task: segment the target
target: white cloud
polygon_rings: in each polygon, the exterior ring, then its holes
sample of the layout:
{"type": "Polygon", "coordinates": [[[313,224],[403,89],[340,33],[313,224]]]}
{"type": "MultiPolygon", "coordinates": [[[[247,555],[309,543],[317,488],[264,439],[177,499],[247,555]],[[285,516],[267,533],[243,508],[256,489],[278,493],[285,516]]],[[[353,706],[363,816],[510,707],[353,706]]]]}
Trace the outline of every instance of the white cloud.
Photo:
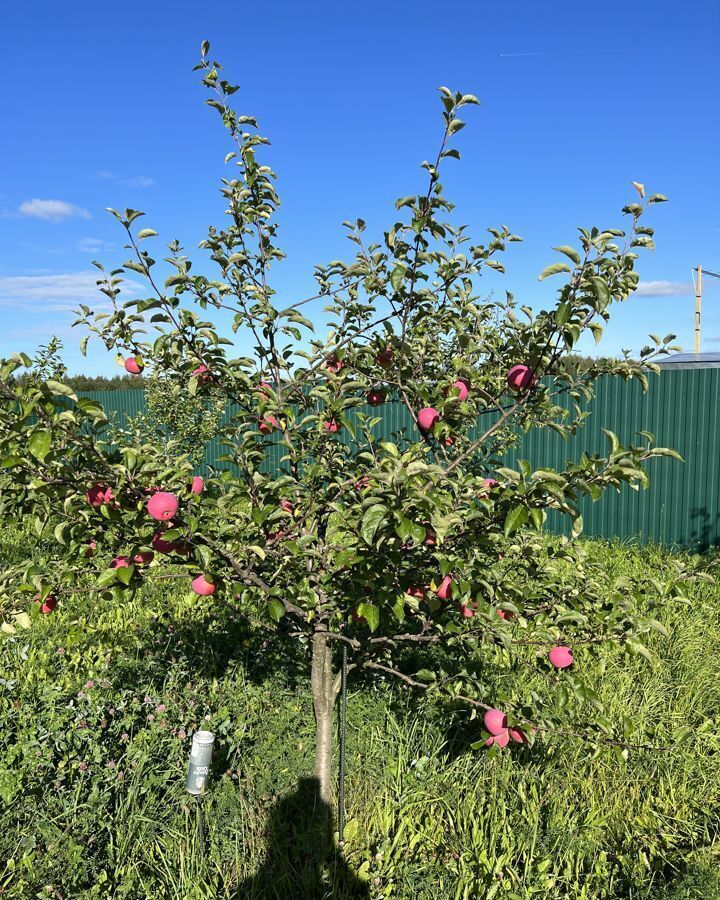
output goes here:
{"type": "Polygon", "coordinates": [[[694,289],[692,283],[674,282],[666,280],[660,280],[656,281],[640,281],[634,296],[651,297],[687,296],[694,293],[694,289]]]}
{"type": "Polygon", "coordinates": [[[113,244],[102,239],[89,237],[86,237],[79,240],[76,246],[79,251],[92,254],[102,251],[109,251],[113,249],[113,244]]]}
{"type": "Polygon", "coordinates": [[[18,209],[20,215],[52,222],[59,222],[69,218],[81,218],[88,219],[92,217],[88,210],[66,201],[51,199],[44,200],[35,198],[23,202],[18,209]]]}
{"type": "MultiPolygon", "coordinates": [[[[100,276],[100,272],[82,271],[73,273],[57,274],[41,274],[0,278],[0,308],[22,309],[30,313],[72,312],[82,302],[96,309],[109,307],[109,301],[99,290],[96,282],[100,276]]],[[[123,286],[127,292],[142,291],[142,286],[133,281],[124,281],[123,286]]]]}
{"type": "Polygon", "coordinates": [[[125,177],[108,170],[101,170],[95,173],[97,177],[103,180],[113,181],[129,187],[142,189],[154,186],[155,182],[152,178],[143,175],[130,177],[125,177]]]}

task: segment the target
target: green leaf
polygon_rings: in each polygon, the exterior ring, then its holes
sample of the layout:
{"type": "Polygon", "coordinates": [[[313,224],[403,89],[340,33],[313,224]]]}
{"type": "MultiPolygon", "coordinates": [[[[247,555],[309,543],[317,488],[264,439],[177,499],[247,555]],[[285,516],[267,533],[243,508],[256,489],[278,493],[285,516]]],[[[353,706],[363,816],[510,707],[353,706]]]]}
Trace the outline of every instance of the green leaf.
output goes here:
{"type": "Polygon", "coordinates": [[[150,237],[157,236],[158,232],[151,228],[146,228],[139,231],[136,238],[140,241],[150,237]]]}
{"type": "Polygon", "coordinates": [[[116,570],[116,576],[119,581],[126,586],[129,585],[134,573],[135,568],[132,564],[126,567],[121,567],[116,570]]]}
{"type": "Polygon", "coordinates": [[[268,611],[270,616],[275,622],[279,622],[285,615],[285,609],[281,601],[273,597],[268,603],[268,611]]]}
{"type": "Polygon", "coordinates": [[[680,454],[675,450],[671,448],[658,447],[652,449],[652,455],[672,458],[682,462],[684,461],[680,454]]]}
{"type": "Polygon", "coordinates": [[[47,388],[52,394],[66,396],[74,400],[77,400],[77,396],[72,388],[60,382],[53,380],[49,380],[45,382],[47,388]]]}
{"type": "Polygon", "coordinates": [[[0,464],[0,468],[11,468],[25,463],[25,460],[21,457],[17,455],[12,454],[3,458],[0,464]]]}
{"type": "Polygon", "coordinates": [[[506,516],[504,526],[504,534],[506,538],[514,531],[518,529],[528,521],[529,512],[526,506],[517,506],[508,511],[506,516]]]}
{"type": "Polygon", "coordinates": [[[573,248],[567,245],[562,245],[551,248],[558,252],[562,253],[572,260],[576,265],[579,265],[581,261],[581,257],[579,253],[573,248]]]}
{"type": "Polygon", "coordinates": [[[356,609],[356,615],[365,619],[371,632],[374,632],[378,627],[380,623],[380,612],[378,607],[374,604],[366,602],[361,602],[356,609]]]}
{"type": "Polygon", "coordinates": [[[550,276],[564,272],[570,273],[572,270],[566,263],[554,263],[545,268],[537,278],[541,281],[550,276]]]}
{"type": "Polygon", "coordinates": [[[28,442],[28,448],[31,454],[36,457],[39,461],[43,461],[49,452],[51,445],[51,433],[46,430],[36,430],[31,435],[28,442]]]}
{"type": "Polygon", "coordinates": [[[407,269],[404,265],[398,264],[390,275],[390,283],[395,291],[399,291],[401,285],[405,276],[407,269]]]}
{"type": "Polygon", "coordinates": [[[377,504],[368,508],[365,513],[361,525],[361,534],[363,538],[368,545],[372,545],[374,537],[382,523],[388,515],[388,509],[383,505],[377,504]]]}

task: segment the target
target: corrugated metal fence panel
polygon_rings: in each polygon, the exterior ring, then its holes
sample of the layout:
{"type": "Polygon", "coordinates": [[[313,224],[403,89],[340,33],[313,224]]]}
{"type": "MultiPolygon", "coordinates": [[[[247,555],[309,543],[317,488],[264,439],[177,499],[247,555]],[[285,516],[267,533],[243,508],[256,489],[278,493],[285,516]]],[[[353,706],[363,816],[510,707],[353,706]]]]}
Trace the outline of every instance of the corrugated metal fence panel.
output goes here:
{"type": "MultiPolygon", "coordinates": [[[[578,462],[583,452],[605,456],[609,445],[603,427],[615,432],[623,444],[642,442],[637,432],[652,431],[657,445],[675,448],[685,460],[683,464],[667,458],[653,460],[647,465],[651,480],[650,489],[636,492],[626,486],[618,493],[609,490],[599,502],[583,499],[582,508],[586,535],[627,538],[704,547],[720,543],[720,456],[715,442],[720,420],[720,368],[664,371],[661,376],[650,376],[650,388],[644,395],[639,384],[606,377],[599,379],[585,426],[566,442],[550,429],[537,429],[524,436],[503,462],[516,467],[518,459],[528,459],[533,468],[544,466],[563,470],[567,461],[578,462]]],[[[142,411],[145,405],[143,391],[85,392],[103,404],[107,412],[116,412],[118,424],[125,424],[128,416],[142,411]]],[[[401,404],[385,404],[381,414],[385,417],[383,435],[387,438],[411,424],[407,411],[401,404]]],[[[205,454],[206,467],[215,464],[223,451],[217,438],[208,444],[205,454]]],[[[283,449],[274,442],[266,463],[269,470],[279,467],[283,449]]],[[[368,407],[364,411],[377,414],[379,410],[368,407]]],[[[233,413],[229,406],[224,421],[233,413]]]]}

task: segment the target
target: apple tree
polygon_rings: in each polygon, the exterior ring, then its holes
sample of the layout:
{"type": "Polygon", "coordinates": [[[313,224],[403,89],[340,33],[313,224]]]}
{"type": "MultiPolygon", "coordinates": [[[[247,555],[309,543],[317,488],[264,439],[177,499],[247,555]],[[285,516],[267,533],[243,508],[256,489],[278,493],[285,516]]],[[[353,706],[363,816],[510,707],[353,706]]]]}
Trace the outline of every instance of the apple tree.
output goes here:
{"type": "Polygon", "coordinates": [[[317,728],[316,773],[325,799],[331,794],[332,716],[340,684],[338,659],[344,644],[350,670],[393,679],[482,717],[476,746],[521,751],[554,730],[568,731],[596,750],[602,743],[623,748],[645,741],[631,721],[610,722],[583,676],[584,661],[613,641],[641,654],[658,603],[681,593],[686,571],[618,584],[589,557],[581,542],[580,499],[599,500],[607,489],[646,487],[648,460],[674,454],[643,434],[638,445],[622,446],[610,432],[607,455],[586,455],[563,470],[503,465],[503,454],[532,428],[549,428],[567,437],[581,427],[598,377],[645,380],[670,339],[656,339],[634,359],[603,360],[581,371],[571,362],[584,332],[599,338],[615,304],[628,301],[637,285],[637,253],[653,247],[652,228],[643,224],[646,208],[666,199],[635,184],[637,198],[623,209],[623,228],[580,228],[574,244],[554,247],[556,255],[539,277],[556,279],[559,287],[549,308],[535,311],[508,294],[500,299],[482,293],[481,278],[488,269],[504,274],[503,256],[519,238],[502,224],[475,240],[453,217],[440,174],[461,157],[454,143],[476,98],[440,87],[441,126],[436,153],[423,164],[424,189],[397,200],[397,218],[374,240],[361,219],[345,223],[352,259],[316,266],[314,296],[280,299],[273,279],[284,258],[278,242],[276,175],[264,161],[267,143],[253,117],[238,114],[230,104],[237,87],[226,80],[204,44],[198,70],[231,141],[221,191],[226,215],[206,232],[204,262],[195,265],[174,239],[163,262],[155,259],[158,236],[138,210],[111,211],[126,235],[129,259],[109,272],[99,265],[99,287],[108,302],[98,313],[83,305],[77,321],[133,372],[150,371],[180,395],[222,397],[233,413],[223,427],[223,463],[203,481],[189,456],[156,453],[152,435],[124,441],[106,441],[106,416],[99,403],[77,396],[61,380],[20,377],[31,361],[22,353],[0,364],[0,462],[5,472],[0,513],[22,512],[45,540],[31,561],[1,568],[0,591],[9,605],[25,596],[37,615],[69,607],[80,589],[120,602],[149,579],[174,574],[223,611],[231,608],[272,630],[281,626],[308,649],[317,728]],[[553,683],[547,697],[514,682],[517,665],[534,667],[553,683]],[[570,536],[551,540],[543,532],[549,515],[566,517],[570,536]],[[508,672],[501,695],[486,680],[488,667],[508,672]],[[393,410],[393,433],[382,425],[393,410]]]}

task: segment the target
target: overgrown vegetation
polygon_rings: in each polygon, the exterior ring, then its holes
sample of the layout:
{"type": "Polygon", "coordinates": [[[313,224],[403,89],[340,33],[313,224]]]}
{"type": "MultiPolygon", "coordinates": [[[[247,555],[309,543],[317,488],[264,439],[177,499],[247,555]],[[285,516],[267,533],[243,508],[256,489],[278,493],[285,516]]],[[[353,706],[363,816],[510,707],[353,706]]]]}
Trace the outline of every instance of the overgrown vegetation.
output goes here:
{"type": "MultiPolygon", "coordinates": [[[[93,593],[66,598],[63,615],[46,616],[0,642],[0,895],[16,898],[307,898],[360,896],[420,900],[481,897],[687,900],[720,896],[718,827],[720,800],[720,590],[711,582],[688,585],[689,603],[666,604],[659,616],[670,634],[650,637],[651,661],[612,649],[600,660],[587,656],[588,679],[611,716],[621,717],[629,706],[647,729],[665,733],[684,724],[694,730],[692,739],[662,752],[630,751],[625,761],[603,749],[591,760],[579,741],[553,734],[516,753],[492,755],[469,748],[483,727],[464,709],[430,704],[392,683],[362,688],[351,680],[348,710],[348,817],[346,863],[334,856],[312,830],[303,777],[312,771],[314,726],[305,654],[279,630],[258,654],[251,626],[204,598],[189,595],[177,580],[150,581],[138,596],[123,603],[99,603],[93,593]],[[218,752],[206,805],[207,857],[200,855],[195,808],[183,787],[191,731],[202,725],[218,734],[218,752]]],[[[595,543],[587,545],[612,574],[668,572],[673,558],[664,552],[595,543]]],[[[499,693],[511,677],[542,693],[548,690],[545,678],[521,666],[488,674],[499,693]]],[[[0,555],[7,563],[28,553],[30,538],[5,529],[0,534],[0,555]]]]}

